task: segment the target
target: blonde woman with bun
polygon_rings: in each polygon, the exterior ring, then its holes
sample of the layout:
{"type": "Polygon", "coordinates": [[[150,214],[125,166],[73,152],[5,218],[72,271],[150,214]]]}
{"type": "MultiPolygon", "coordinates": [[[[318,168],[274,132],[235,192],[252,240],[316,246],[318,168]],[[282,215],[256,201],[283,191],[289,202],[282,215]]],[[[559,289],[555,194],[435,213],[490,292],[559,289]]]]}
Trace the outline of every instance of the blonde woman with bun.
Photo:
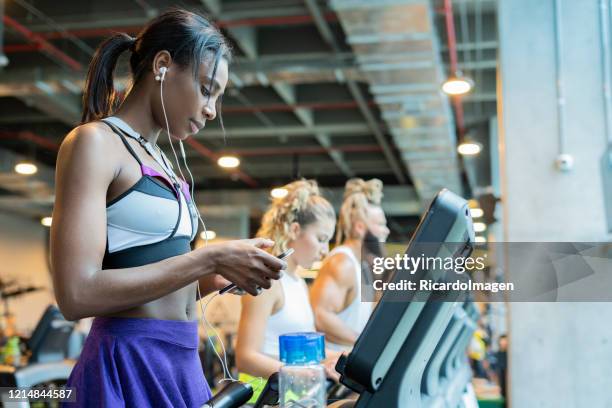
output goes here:
{"type": "Polygon", "coordinates": [[[383,183],[377,179],[366,181],[359,178],[352,178],[346,184],[343,203],[341,207],[336,232],[336,246],[326,258],[310,291],[310,297],[315,315],[315,320],[318,331],[325,333],[326,343],[330,349],[341,351],[349,350],[354,344],[370,316],[373,303],[361,302],[361,256],[365,241],[384,242],[389,234],[385,215],[381,207],[383,183]]]}
{"type": "MultiPolygon", "coordinates": [[[[309,269],[313,263],[324,258],[329,253],[329,242],[334,234],[335,212],[330,203],[321,196],[316,182],[312,180],[297,180],[283,187],[289,192],[284,198],[274,198],[264,217],[257,236],[274,240],[274,245],[269,251],[276,256],[293,247],[294,253],[286,259],[287,267],[281,279],[272,282],[272,287],[255,297],[243,295],[241,316],[239,324],[236,348],[236,362],[242,380],[250,381],[254,377],[261,377],[265,379],[280,369],[278,336],[289,332],[315,332],[314,316],[309,300],[306,283],[297,273],[298,267],[309,269]]],[[[333,368],[338,355],[329,357],[325,364],[329,377],[338,378],[333,368]]],[[[251,401],[255,402],[260,390],[255,389],[255,394],[251,401]]],[[[257,382],[252,382],[255,388],[263,388],[257,386],[257,382]]]]}

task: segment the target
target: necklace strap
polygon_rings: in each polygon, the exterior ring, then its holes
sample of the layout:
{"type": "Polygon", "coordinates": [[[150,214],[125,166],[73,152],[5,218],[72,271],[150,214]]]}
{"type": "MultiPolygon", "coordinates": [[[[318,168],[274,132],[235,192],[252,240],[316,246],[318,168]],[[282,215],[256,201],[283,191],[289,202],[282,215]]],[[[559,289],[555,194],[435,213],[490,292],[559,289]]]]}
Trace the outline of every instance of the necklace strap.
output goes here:
{"type": "Polygon", "coordinates": [[[152,144],[136,131],[128,124],[120,118],[113,116],[104,119],[105,121],[110,122],[120,129],[125,135],[136,140],[164,171],[176,186],[180,188],[181,184],[173,169],[172,164],[167,161],[163,152],[156,144],[155,147],[159,151],[156,152],[152,144]]]}

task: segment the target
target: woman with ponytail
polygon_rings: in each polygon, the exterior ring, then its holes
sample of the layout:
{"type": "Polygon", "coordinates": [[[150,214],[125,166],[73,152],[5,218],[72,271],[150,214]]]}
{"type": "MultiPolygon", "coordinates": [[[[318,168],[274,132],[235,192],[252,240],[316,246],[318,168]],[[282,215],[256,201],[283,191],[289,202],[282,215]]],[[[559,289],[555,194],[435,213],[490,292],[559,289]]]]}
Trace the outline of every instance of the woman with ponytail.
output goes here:
{"type": "Polygon", "coordinates": [[[368,321],[372,310],[371,303],[361,301],[361,256],[368,246],[385,241],[389,233],[384,212],[381,207],[382,191],[382,181],[373,178],[367,182],[359,178],[354,178],[347,181],[336,231],[336,246],[325,260],[311,288],[310,298],[314,309],[316,326],[319,331],[324,332],[331,349],[342,351],[350,350],[368,321]]]}
{"type": "MultiPolygon", "coordinates": [[[[256,297],[242,296],[242,308],[236,347],[236,362],[243,380],[250,381],[254,377],[261,377],[265,379],[280,369],[278,335],[294,332],[315,332],[314,316],[308,298],[308,291],[305,281],[297,273],[298,267],[308,269],[328,253],[330,240],[334,232],[335,213],[330,203],[320,195],[316,182],[312,180],[299,180],[284,186],[288,193],[284,198],[275,198],[264,215],[257,236],[273,240],[275,244],[269,249],[276,257],[291,247],[295,252],[287,258],[287,268],[280,280],[274,282],[269,290],[256,297]]],[[[330,377],[337,377],[333,368],[338,355],[329,356],[325,364],[330,377]]],[[[252,400],[254,403],[262,387],[257,387],[252,400]]]]}
{"type": "Polygon", "coordinates": [[[220,102],[228,80],[228,66],[231,56],[227,42],[218,29],[202,16],[176,8],[153,19],[135,38],[118,33],[101,44],[90,65],[83,100],[82,124],[70,132],[61,145],[57,160],[56,196],[51,233],[51,251],[54,288],[61,311],[70,320],[94,316],[93,326],[66,386],[75,388],[76,407],[201,407],[210,397],[210,390],[203,375],[198,355],[198,325],[196,303],[199,298],[232,282],[254,296],[258,287],[269,288],[273,279],[278,279],[285,264],[264,250],[275,243],[264,239],[233,241],[192,250],[190,245],[198,231],[198,213],[185,180],[174,172],[174,167],[157,145],[159,135],[163,129],[171,142],[181,141],[199,131],[219,114],[220,102]],[[113,72],[119,57],[128,52],[132,83],[124,101],[117,100],[113,82],[113,72]]]}

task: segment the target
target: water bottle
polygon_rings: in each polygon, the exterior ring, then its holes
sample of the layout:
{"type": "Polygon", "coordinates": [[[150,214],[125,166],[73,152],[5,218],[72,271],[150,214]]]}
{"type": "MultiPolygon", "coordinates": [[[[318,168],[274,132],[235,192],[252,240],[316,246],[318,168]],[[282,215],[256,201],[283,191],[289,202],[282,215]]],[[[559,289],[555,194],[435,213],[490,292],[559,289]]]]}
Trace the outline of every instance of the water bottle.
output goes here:
{"type": "Polygon", "coordinates": [[[326,407],[326,378],[324,367],[319,363],[325,358],[324,337],[319,333],[292,333],[279,336],[280,360],[284,363],[279,372],[279,399],[281,408],[319,408],[326,407]]]}

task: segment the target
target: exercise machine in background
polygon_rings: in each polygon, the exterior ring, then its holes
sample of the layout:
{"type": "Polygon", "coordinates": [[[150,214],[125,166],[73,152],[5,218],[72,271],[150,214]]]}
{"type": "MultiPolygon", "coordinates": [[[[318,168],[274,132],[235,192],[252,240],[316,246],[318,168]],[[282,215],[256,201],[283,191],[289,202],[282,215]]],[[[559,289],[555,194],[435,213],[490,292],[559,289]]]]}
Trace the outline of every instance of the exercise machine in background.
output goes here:
{"type": "MultiPolygon", "coordinates": [[[[74,365],[74,360],[68,359],[70,339],[74,329],[74,323],[66,320],[56,306],[50,304],[43,314],[31,336],[26,343],[30,353],[27,365],[19,367],[0,365],[0,387],[23,388],[28,389],[49,383],[65,384],[74,365]]],[[[0,395],[1,406],[20,407],[29,407],[29,402],[9,402],[6,395],[0,395]]]]}

